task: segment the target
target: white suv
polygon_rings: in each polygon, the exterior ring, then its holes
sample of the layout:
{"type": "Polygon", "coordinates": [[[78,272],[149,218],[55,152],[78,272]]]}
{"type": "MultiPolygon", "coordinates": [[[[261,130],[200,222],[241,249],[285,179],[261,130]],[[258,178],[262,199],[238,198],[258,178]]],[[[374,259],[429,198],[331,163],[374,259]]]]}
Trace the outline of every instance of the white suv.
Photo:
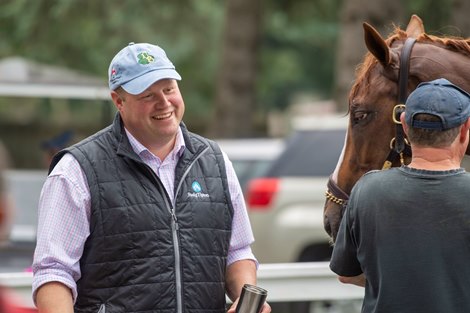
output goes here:
{"type": "Polygon", "coordinates": [[[271,165],[263,177],[251,180],[248,185],[247,200],[248,211],[256,240],[252,247],[259,261],[263,263],[315,261],[325,261],[330,259],[332,249],[329,238],[323,227],[323,210],[325,199],[324,195],[328,177],[334,170],[344,142],[346,128],[344,124],[333,126],[298,130],[287,140],[285,149],[271,165]]]}
{"type": "Polygon", "coordinates": [[[248,181],[265,173],[267,169],[271,164],[279,155],[284,150],[284,139],[278,138],[248,138],[246,139],[221,139],[215,140],[221,148],[228,156],[232,163],[243,191],[246,192],[246,185],[248,181]]]}

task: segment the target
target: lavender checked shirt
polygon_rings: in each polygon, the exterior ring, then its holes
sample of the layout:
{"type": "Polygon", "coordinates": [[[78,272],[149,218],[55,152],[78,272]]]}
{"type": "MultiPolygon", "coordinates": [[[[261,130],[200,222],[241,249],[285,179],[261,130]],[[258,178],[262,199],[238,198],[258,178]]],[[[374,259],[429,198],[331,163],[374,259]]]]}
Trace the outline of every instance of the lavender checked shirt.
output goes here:
{"type": "MultiPolygon", "coordinates": [[[[53,281],[59,282],[71,288],[74,303],[77,297],[77,289],[76,282],[81,276],[80,266],[79,262],[83,252],[85,242],[90,232],[90,193],[85,175],[76,159],[71,154],[65,154],[48,177],[43,187],[39,202],[38,218],[37,241],[33,264],[33,297],[35,301],[37,289],[44,284],[53,281]]],[[[227,266],[241,259],[251,259],[257,262],[251,250],[251,245],[254,240],[241,188],[231,162],[223,152],[226,167],[229,189],[234,210],[234,215],[232,225],[232,234],[228,255],[227,266]]],[[[173,204],[175,171],[177,163],[185,148],[181,129],[177,134],[175,146],[168,156],[162,161],[141,144],[126,130],[132,148],[141,158],[156,174],[161,180],[173,204]]]]}

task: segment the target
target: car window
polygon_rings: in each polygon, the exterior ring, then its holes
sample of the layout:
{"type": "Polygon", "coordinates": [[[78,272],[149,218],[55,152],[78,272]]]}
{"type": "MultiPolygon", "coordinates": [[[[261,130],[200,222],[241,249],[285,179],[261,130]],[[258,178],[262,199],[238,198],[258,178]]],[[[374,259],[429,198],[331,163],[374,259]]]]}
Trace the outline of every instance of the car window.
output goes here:
{"type": "Polygon", "coordinates": [[[272,160],[266,159],[265,160],[259,159],[255,160],[237,159],[231,159],[232,163],[238,179],[241,186],[244,191],[246,192],[247,184],[251,179],[262,176],[266,172],[267,168],[272,164],[272,160]]]}
{"type": "Polygon", "coordinates": [[[283,150],[284,146],[284,140],[277,138],[251,138],[249,139],[226,139],[216,140],[220,147],[227,155],[231,161],[240,183],[241,187],[245,192],[247,182],[253,178],[263,175],[272,162],[272,161],[276,159],[283,150]]]}
{"type": "Polygon", "coordinates": [[[320,130],[304,130],[296,132],[287,140],[285,149],[271,165],[264,176],[271,177],[296,176],[329,176],[335,168],[343,146],[346,130],[344,129],[322,129],[320,130]]]}

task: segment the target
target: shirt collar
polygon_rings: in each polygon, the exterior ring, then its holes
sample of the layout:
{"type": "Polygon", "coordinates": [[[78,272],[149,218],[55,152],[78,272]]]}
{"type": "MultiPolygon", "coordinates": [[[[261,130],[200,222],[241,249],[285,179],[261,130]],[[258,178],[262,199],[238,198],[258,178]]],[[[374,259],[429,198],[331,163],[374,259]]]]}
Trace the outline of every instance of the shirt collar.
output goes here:
{"type": "MultiPolygon", "coordinates": [[[[184,139],[181,128],[179,126],[176,136],[175,145],[174,147],[168,156],[174,158],[172,159],[179,158],[180,158],[184,151],[186,146],[184,140],[184,139]]],[[[142,144],[125,128],[125,131],[127,136],[129,140],[129,142],[133,150],[136,154],[140,156],[144,153],[149,153],[153,155],[146,147],[142,144]]]]}

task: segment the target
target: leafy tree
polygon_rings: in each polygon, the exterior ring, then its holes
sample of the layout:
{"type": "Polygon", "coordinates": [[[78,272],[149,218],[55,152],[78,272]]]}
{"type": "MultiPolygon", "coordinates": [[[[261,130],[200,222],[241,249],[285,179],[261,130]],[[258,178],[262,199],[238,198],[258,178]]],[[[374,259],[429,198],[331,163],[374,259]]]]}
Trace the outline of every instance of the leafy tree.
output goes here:
{"type": "Polygon", "coordinates": [[[254,121],[253,116],[256,111],[256,80],[258,72],[258,61],[259,39],[261,24],[261,0],[228,0],[226,4],[226,12],[222,46],[221,51],[222,56],[218,71],[215,104],[215,118],[210,128],[213,136],[218,137],[248,137],[253,135],[254,127],[254,121]],[[243,120],[243,126],[239,125],[243,120]]]}
{"type": "MultiPolygon", "coordinates": [[[[217,67],[224,68],[223,63],[219,62],[225,6],[232,2],[211,0],[201,1],[107,0],[96,1],[90,0],[4,0],[0,5],[0,34],[4,40],[0,44],[0,57],[19,55],[40,62],[67,67],[100,76],[106,82],[107,68],[111,57],[128,42],[154,42],[164,47],[182,75],[181,87],[187,104],[186,120],[192,129],[203,132],[208,125],[219,121],[210,120],[218,78],[217,67]]],[[[251,114],[257,119],[273,107],[283,109],[287,107],[296,93],[301,92],[313,93],[323,97],[331,96],[333,59],[332,50],[337,30],[335,21],[338,1],[312,0],[292,1],[266,2],[263,11],[263,22],[258,37],[258,73],[252,87],[251,114]]]]}
{"type": "MultiPolygon", "coordinates": [[[[186,116],[188,120],[198,121],[197,117],[206,116],[210,108],[210,100],[213,96],[214,71],[217,65],[218,54],[216,48],[220,35],[220,25],[223,15],[223,6],[217,0],[193,1],[114,0],[103,0],[99,1],[89,0],[3,0],[0,6],[0,57],[18,55],[40,62],[62,66],[100,76],[106,82],[108,66],[112,57],[129,42],[151,42],[162,46],[175,64],[183,78],[181,85],[187,106],[186,116]]],[[[195,122],[196,128],[202,126],[195,122]]]]}
{"type": "Polygon", "coordinates": [[[306,0],[292,1],[285,0],[272,3],[266,8],[264,16],[265,23],[261,53],[261,72],[258,86],[262,107],[266,111],[273,108],[282,110],[288,107],[292,102],[296,94],[306,93],[321,99],[330,98],[333,90],[333,80],[335,48],[338,32],[338,8],[341,0],[322,0],[310,1],[306,0]]]}
{"type": "Polygon", "coordinates": [[[457,29],[456,35],[463,37],[470,37],[470,20],[468,17],[468,13],[470,10],[470,1],[466,0],[454,0],[452,3],[451,22],[457,29]]]}
{"type": "MultiPolygon", "coordinates": [[[[242,135],[235,132],[241,127],[233,127],[232,136],[263,133],[262,121],[269,110],[284,110],[292,103],[297,94],[307,94],[319,99],[337,98],[348,92],[355,66],[359,63],[364,50],[359,51],[343,39],[358,43],[362,42],[361,23],[366,20],[380,29],[384,36],[389,32],[392,23],[404,25],[413,12],[423,17],[427,31],[469,35],[465,7],[469,1],[455,0],[376,1],[306,0],[253,1],[246,3],[246,17],[256,12],[260,23],[250,35],[256,48],[249,58],[258,60],[253,63],[247,59],[246,63],[253,67],[249,85],[244,86],[251,94],[230,102],[229,109],[236,109],[238,102],[245,110],[235,114],[226,114],[227,118],[211,118],[222,110],[214,108],[224,100],[222,79],[234,79],[235,71],[225,62],[228,52],[221,47],[236,47],[237,43],[223,33],[226,11],[242,0],[185,0],[164,1],[151,0],[3,0],[0,4],[0,57],[18,55],[40,62],[62,66],[96,75],[106,81],[108,65],[112,56],[129,42],[154,42],[164,47],[182,75],[181,87],[187,105],[185,120],[193,130],[204,133],[213,124],[228,125],[227,119],[235,126],[249,118],[254,120],[242,135]],[[335,71],[335,64],[346,72],[335,71]],[[342,65],[348,57],[349,66],[342,65]],[[339,82],[343,84],[342,90],[337,86],[339,82]]],[[[235,32],[246,26],[235,20],[228,30],[235,32]]],[[[345,104],[345,99],[337,102],[345,104]]]]}
{"type": "Polygon", "coordinates": [[[392,24],[400,24],[403,19],[403,8],[400,1],[378,0],[373,2],[366,0],[351,0],[349,1],[344,1],[341,9],[340,32],[335,63],[336,67],[335,74],[335,93],[334,97],[338,111],[343,112],[347,111],[348,105],[348,94],[355,77],[355,69],[362,60],[366,50],[363,38],[363,30],[362,26],[363,22],[367,22],[377,28],[383,36],[387,36],[392,30],[392,24]]]}

